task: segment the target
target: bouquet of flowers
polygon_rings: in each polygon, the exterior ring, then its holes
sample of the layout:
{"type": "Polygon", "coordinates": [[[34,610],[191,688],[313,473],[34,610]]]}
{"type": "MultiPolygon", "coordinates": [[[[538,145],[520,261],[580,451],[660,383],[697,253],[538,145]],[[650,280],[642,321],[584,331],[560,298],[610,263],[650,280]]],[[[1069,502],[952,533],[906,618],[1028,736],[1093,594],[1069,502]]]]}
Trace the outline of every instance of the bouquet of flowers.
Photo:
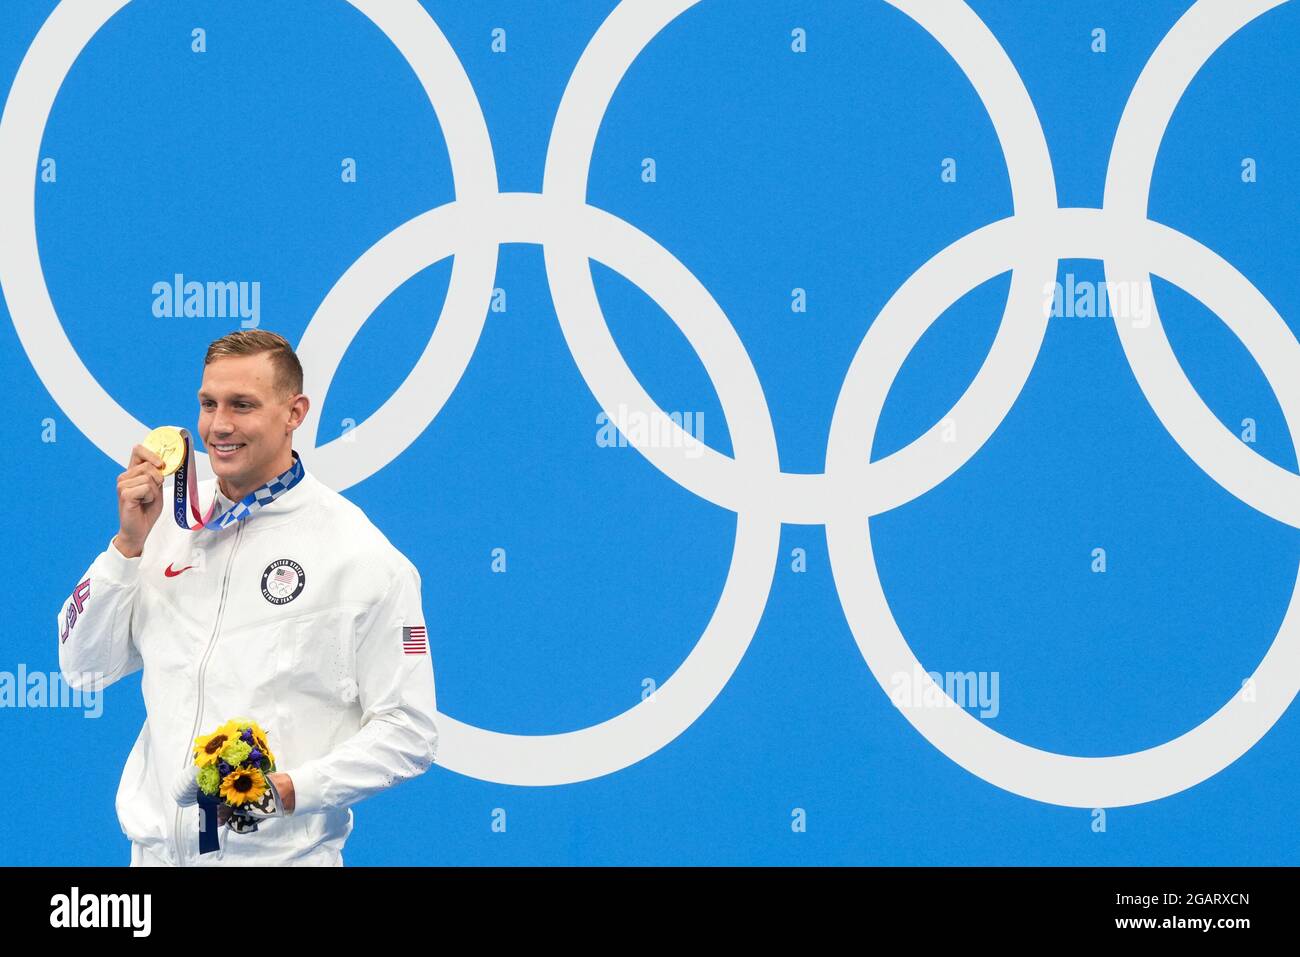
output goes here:
{"type": "Polygon", "coordinates": [[[274,755],[269,747],[266,734],[254,720],[236,717],[211,733],[195,739],[194,756],[195,760],[194,781],[198,788],[200,803],[228,807],[230,815],[228,825],[238,833],[257,831],[259,820],[284,815],[279,795],[269,775],[276,770],[274,755]]]}

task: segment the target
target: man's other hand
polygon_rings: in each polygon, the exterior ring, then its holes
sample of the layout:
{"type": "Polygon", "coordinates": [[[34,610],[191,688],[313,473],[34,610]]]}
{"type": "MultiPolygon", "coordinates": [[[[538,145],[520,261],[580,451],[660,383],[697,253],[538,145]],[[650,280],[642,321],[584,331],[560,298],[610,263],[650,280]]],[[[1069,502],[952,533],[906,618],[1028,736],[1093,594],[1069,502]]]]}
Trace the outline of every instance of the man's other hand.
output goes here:
{"type": "Polygon", "coordinates": [[[268,775],[280,796],[285,814],[291,813],[295,807],[295,792],[291,777],[287,773],[278,772],[268,775]]]}

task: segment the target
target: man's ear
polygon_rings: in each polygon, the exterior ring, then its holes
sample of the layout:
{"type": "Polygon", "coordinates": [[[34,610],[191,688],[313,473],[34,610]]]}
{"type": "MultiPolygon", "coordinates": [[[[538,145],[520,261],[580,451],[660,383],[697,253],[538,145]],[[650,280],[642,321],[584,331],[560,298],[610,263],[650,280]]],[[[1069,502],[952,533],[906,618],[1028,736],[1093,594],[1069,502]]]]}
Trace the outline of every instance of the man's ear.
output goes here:
{"type": "Polygon", "coordinates": [[[304,394],[300,394],[294,398],[291,408],[291,414],[289,422],[289,430],[293,431],[302,424],[310,408],[310,399],[304,394]]]}

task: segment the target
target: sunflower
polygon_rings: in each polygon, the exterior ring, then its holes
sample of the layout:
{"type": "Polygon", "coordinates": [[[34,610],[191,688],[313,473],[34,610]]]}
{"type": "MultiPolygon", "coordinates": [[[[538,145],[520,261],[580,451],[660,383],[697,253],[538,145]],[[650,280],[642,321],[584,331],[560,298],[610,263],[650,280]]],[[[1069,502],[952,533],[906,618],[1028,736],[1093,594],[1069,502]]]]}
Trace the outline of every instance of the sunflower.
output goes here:
{"type": "Polygon", "coordinates": [[[238,731],[233,722],[228,722],[212,734],[196,738],[194,752],[196,766],[206,767],[215,765],[227,743],[238,735],[238,731]]]}
{"type": "Polygon", "coordinates": [[[247,729],[251,732],[252,744],[260,750],[274,765],[274,755],[268,746],[266,734],[256,722],[248,718],[236,718],[230,724],[236,728],[234,733],[237,737],[243,729],[247,729]]]}
{"type": "Polygon", "coordinates": [[[254,731],[254,746],[261,752],[264,757],[270,761],[273,767],[275,760],[274,755],[269,746],[265,737],[254,731]]]}
{"type": "Polygon", "coordinates": [[[261,739],[258,744],[258,748],[269,762],[273,771],[275,767],[275,757],[267,745],[264,739],[261,739]]]}
{"type": "Polygon", "coordinates": [[[267,784],[263,773],[257,769],[247,770],[237,769],[226,776],[220,787],[220,795],[228,803],[236,806],[259,801],[267,791],[267,784]]]}

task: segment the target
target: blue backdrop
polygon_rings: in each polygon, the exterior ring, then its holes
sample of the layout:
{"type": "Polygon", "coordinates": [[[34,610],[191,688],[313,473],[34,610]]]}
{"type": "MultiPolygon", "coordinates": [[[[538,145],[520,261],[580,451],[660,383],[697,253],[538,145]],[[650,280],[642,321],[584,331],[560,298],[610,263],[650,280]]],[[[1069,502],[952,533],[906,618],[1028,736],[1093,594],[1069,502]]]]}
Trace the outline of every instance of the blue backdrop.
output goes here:
{"type": "MultiPolygon", "coordinates": [[[[344,0],[133,1],[92,38],[61,87],[40,150],[58,176],[35,186],[40,259],[59,320],[88,370],[124,409],[145,423],[195,426],[203,349],[239,319],[154,316],[152,285],[173,277],[260,282],[260,325],[297,343],[326,293],[360,255],[396,226],[455,197],[448,151],[428,97],[388,38],[344,0]],[[206,30],[206,52],[192,50],[194,27],[206,30]]],[[[575,784],[534,788],[478,780],[441,767],[358,806],[347,863],[1300,864],[1295,808],[1300,721],[1294,707],[1242,758],[1201,784],[1157,801],[1095,813],[1013,795],[962,769],[912,729],[864,665],[837,599],[822,525],[785,524],[771,594],[741,666],[706,712],[668,746],[620,771],[575,784]]],[[[599,127],[587,201],[632,223],[683,262],[727,313],[752,360],[771,410],[784,471],[821,472],[832,410],[850,361],[872,319],[908,276],[948,244],[1013,211],[1006,162],[986,110],[953,59],[917,24],[883,2],[701,2],[670,23],[631,65],[599,127]]],[[[871,522],[889,607],[927,668],[1000,675],[996,731],[1038,748],[1093,757],[1148,749],[1196,727],[1239,690],[1272,643],[1295,583],[1300,534],[1225,492],[1173,441],[1144,399],[1109,320],[1054,317],[1028,383],[1004,422],[969,463],[935,489],[871,522]]],[[[565,347],[538,244],[504,244],[496,277],[506,308],[490,312],[470,366],[435,421],[393,463],[345,491],[420,569],[441,712],[469,725],[512,734],[551,734],[592,726],[638,703],[649,679],[662,686],[694,646],[716,606],[735,540],[736,515],[682,489],[632,448],[597,443],[599,405],[565,347]]],[[[1150,215],[1211,247],[1254,282],[1295,331],[1300,310],[1296,235],[1300,9],[1287,4],[1249,24],[1211,57],[1177,108],[1155,165],[1150,215]]],[[[116,526],[115,463],[59,408],[8,321],[0,323],[0,373],[6,397],[0,467],[9,484],[0,558],[10,589],[0,671],[57,671],[55,613],[116,526]]],[[[1187,0],[1060,3],[972,0],[1025,82],[1047,136],[1061,206],[1100,206],[1110,145],[1129,91],[1187,0]]],[[[123,864],[130,854],[112,806],[120,771],[144,716],[138,674],[109,688],[98,719],[72,708],[0,708],[11,812],[0,816],[0,864],[123,864]]],[[[487,119],[501,191],[539,192],[555,110],[579,56],[615,3],[422,2],[462,61],[487,119]]],[[[1179,359],[1205,403],[1234,434],[1255,420],[1254,450],[1294,473],[1297,463],[1276,398],[1241,342],[1186,290],[1155,280],[1161,316],[1179,359]]],[[[964,295],[925,335],[890,392],[873,454],[904,447],[947,413],[981,365],[1002,317],[1010,272],[964,295]]],[[[437,321],[452,269],[448,258],[410,279],[372,314],[345,357],[322,408],[321,442],[374,412],[408,375],[437,321]]],[[[600,304],[624,359],[662,409],[702,412],[704,442],[731,455],[727,423],[704,367],[670,317],[625,277],[593,264],[600,304]]],[[[54,0],[10,0],[0,6],[0,95],[6,92],[54,0]]],[[[1059,276],[1101,282],[1100,261],[1062,261],[1059,276]]]]}

